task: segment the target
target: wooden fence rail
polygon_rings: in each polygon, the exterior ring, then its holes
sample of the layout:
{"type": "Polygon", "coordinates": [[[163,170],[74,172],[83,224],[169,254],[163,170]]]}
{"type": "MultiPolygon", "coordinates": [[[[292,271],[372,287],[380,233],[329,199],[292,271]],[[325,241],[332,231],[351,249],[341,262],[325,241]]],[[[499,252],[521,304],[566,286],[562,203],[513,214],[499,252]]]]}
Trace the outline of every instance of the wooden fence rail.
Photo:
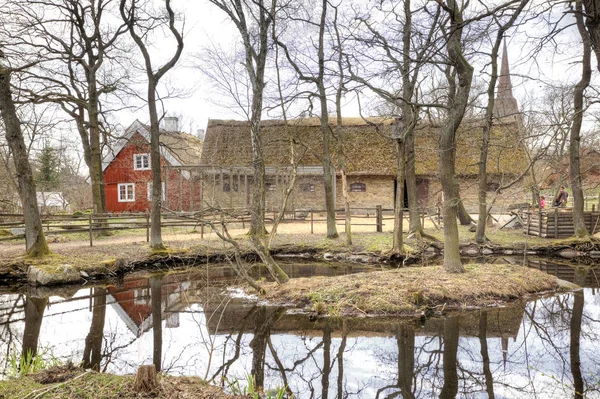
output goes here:
{"type": "MultiPolygon", "coordinates": [[[[524,233],[545,238],[566,238],[574,235],[574,229],[572,208],[553,208],[546,210],[524,211],[522,217],[524,221],[524,233]]],[[[589,232],[593,235],[600,230],[600,211],[596,211],[595,206],[592,206],[592,211],[584,211],[584,218],[585,224],[589,232]]]]}
{"type": "MultiPolygon", "coordinates": [[[[147,242],[150,237],[150,215],[146,213],[120,213],[116,214],[51,215],[42,215],[42,226],[46,235],[55,235],[85,233],[89,236],[90,247],[98,233],[123,230],[145,230],[147,242]]],[[[161,223],[162,227],[200,228],[201,238],[204,238],[205,227],[222,220],[227,224],[241,223],[243,229],[250,220],[250,214],[247,208],[230,208],[208,213],[188,212],[166,213],[162,214],[161,223]]],[[[373,208],[351,208],[353,226],[373,226],[376,232],[383,232],[384,221],[393,219],[393,209],[386,209],[381,206],[377,206],[373,208]]],[[[24,222],[22,214],[0,214],[0,232],[10,230],[12,234],[4,236],[0,234],[0,241],[6,241],[24,238],[24,222]]],[[[304,210],[285,211],[283,222],[303,222],[310,223],[310,231],[313,235],[315,223],[327,221],[322,215],[327,213],[325,209],[308,209],[304,210]]],[[[344,221],[343,210],[336,210],[336,221],[344,221]]],[[[429,211],[425,210],[421,212],[422,221],[427,217],[433,219],[429,211]]],[[[274,212],[272,217],[266,217],[265,221],[272,224],[277,216],[274,212]]],[[[409,217],[406,209],[403,217],[409,217]]],[[[439,220],[439,209],[435,214],[439,220]]]]}

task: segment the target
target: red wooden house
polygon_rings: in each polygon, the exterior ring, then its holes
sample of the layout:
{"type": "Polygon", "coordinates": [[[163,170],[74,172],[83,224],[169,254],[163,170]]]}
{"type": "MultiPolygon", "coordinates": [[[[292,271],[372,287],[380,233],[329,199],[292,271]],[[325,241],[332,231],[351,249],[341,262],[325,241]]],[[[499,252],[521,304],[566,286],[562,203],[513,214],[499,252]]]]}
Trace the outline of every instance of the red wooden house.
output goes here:
{"type": "MultiPolygon", "coordinates": [[[[151,206],[151,194],[152,180],[150,164],[150,134],[149,127],[136,120],[133,124],[126,129],[125,134],[111,154],[105,158],[103,166],[107,212],[137,212],[149,210],[151,206]]],[[[163,169],[162,177],[163,207],[168,209],[184,211],[191,210],[191,198],[190,193],[200,190],[200,186],[194,184],[188,171],[171,168],[165,169],[166,166],[175,167],[199,164],[202,147],[202,140],[193,135],[177,132],[176,119],[169,121],[168,130],[161,130],[160,143],[161,165],[163,169]]]]}

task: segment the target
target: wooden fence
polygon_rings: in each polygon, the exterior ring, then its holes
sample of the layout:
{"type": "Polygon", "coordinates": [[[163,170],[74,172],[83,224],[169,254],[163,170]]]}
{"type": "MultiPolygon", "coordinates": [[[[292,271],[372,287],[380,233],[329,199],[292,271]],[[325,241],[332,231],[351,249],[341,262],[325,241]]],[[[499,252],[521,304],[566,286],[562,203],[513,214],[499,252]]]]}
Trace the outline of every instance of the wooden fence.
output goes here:
{"type": "MultiPolygon", "coordinates": [[[[572,236],[574,232],[573,215],[572,208],[552,208],[547,210],[522,211],[522,217],[524,224],[524,233],[545,238],[564,238],[572,236]]],[[[595,210],[593,205],[591,211],[584,211],[584,216],[586,227],[591,234],[594,234],[600,230],[600,212],[595,210]]]]}
{"type": "MultiPolygon", "coordinates": [[[[89,237],[89,242],[91,247],[98,234],[105,231],[134,230],[145,231],[147,242],[150,235],[150,213],[120,213],[118,214],[84,214],[79,216],[69,215],[42,215],[42,223],[44,231],[47,236],[80,233],[89,237]]],[[[223,221],[228,225],[236,223],[245,228],[250,221],[250,211],[246,208],[229,208],[211,212],[175,212],[163,213],[161,220],[161,227],[175,227],[196,229],[200,230],[200,238],[204,237],[205,229],[212,223],[223,221]]],[[[373,226],[376,232],[383,232],[384,221],[393,219],[393,209],[385,209],[380,206],[372,208],[351,208],[352,218],[352,226],[373,226]]],[[[0,231],[9,231],[8,235],[0,235],[0,241],[24,239],[24,222],[22,214],[0,214],[0,231]]],[[[314,234],[315,223],[326,222],[326,210],[310,209],[290,211],[285,213],[282,223],[299,222],[310,224],[310,233],[314,234]]],[[[337,210],[336,215],[337,224],[343,225],[345,220],[343,210],[337,210]]],[[[278,214],[269,212],[265,219],[266,224],[273,223],[278,214]]],[[[436,226],[434,218],[425,210],[421,215],[422,221],[428,216],[436,226]]],[[[438,222],[440,216],[438,211],[436,215],[438,222]]],[[[408,217],[407,210],[403,217],[408,217]]]]}

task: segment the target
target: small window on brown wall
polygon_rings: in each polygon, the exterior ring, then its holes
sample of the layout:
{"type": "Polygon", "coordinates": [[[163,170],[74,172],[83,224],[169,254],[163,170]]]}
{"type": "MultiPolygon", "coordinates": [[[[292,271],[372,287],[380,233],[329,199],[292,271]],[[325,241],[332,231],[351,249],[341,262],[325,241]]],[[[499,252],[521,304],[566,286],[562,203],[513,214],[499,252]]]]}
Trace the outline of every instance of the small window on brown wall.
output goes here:
{"type": "Polygon", "coordinates": [[[300,187],[301,191],[306,192],[315,192],[315,185],[310,183],[304,183],[306,184],[301,184],[300,187]]]}
{"type": "MultiPolygon", "coordinates": [[[[228,182],[224,182],[223,185],[223,191],[226,192],[230,192],[232,187],[230,183],[228,182]]],[[[233,191],[237,192],[238,190],[238,186],[237,182],[234,182],[233,185],[233,191]]]]}
{"type": "Polygon", "coordinates": [[[488,192],[492,192],[497,191],[500,186],[501,185],[497,182],[488,182],[487,185],[487,190],[488,192]]]}
{"type": "Polygon", "coordinates": [[[350,192],[366,192],[366,184],[362,183],[354,183],[350,184],[350,192]]]}

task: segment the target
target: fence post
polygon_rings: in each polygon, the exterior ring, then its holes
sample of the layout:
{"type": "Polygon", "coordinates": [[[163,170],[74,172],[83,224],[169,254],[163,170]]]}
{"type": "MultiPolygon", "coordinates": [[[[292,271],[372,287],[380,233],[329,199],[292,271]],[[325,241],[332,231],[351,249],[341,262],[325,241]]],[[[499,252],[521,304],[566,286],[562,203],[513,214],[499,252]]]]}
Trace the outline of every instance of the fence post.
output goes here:
{"type": "Polygon", "coordinates": [[[92,215],[90,212],[89,219],[89,235],[90,247],[94,246],[93,245],[93,226],[92,228],[93,222],[92,215]]]}
{"type": "Polygon", "coordinates": [[[377,232],[382,232],[382,231],[383,225],[382,227],[383,222],[382,211],[382,207],[381,205],[377,205],[376,208],[376,228],[377,232]]]}
{"type": "Polygon", "coordinates": [[[553,238],[558,238],[558,207],[555,208],[554,216],[555,220],[554,219],[555,225],[555,237],[553,238]]]}
{"type": "Polygon", "coordinates": [[[147,211],[146,213],[146,241],[149,242],[150,240],[150,215],[147,211]]]}
{"type": "Polygon", "coordinates": [[[314,234],[314,230],[313,221],[314,221],[313,214],[313,210],[311,207],[310,212],[310,220],[311,224],[310,222],[311,228],[311,234],[314,234]]]}
{"type": "Polygon", "coordinates": [[[542,212],[541,208],[538,208],[538,224],[539,222],[538,229],[538,237],[542,238],[542,212]]]}
{"type": "Polygon", "coordinates": [[[526,214],[528,215],[526,229],[526,234],[529,235],[530,235],[530,227],[532,212],[530,211],[526,214]]]}

